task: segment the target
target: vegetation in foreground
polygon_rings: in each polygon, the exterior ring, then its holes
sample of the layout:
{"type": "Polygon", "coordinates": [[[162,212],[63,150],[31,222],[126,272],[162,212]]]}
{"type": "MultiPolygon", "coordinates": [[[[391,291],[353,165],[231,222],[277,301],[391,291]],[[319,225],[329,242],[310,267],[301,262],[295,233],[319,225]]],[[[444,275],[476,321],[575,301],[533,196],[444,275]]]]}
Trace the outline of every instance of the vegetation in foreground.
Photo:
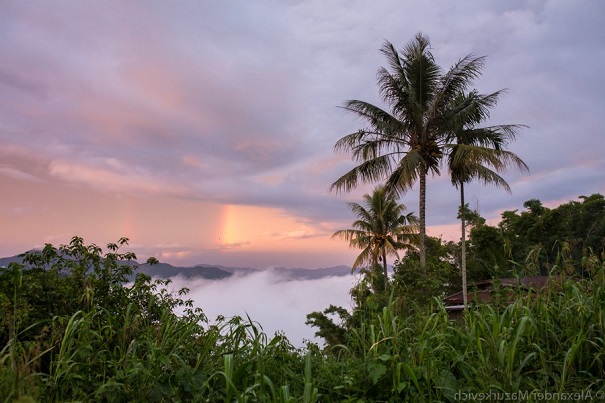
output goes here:
{"type": "MultiPolygon", "coordinates": [[[[461,393],[506,392],[593,393],[605,391],[605,265],[602,257],[589,253],[582,260],[583,279],[563,280],[543,293],[520,293],[514,302],[479,306],[467,312],[461,321],[451,321],[437,299],[418,299],[414,310],[407,309],[397,297],[379,292],[351,290],[359,305],[352,313],[333,307],[343,321],[336,324],[321,312],[309,315],[310,323],[319,327],[328,344],[323,348],[309,342],[304,349],[295,349],[284,335],[266,336],[259,325],[246,318],[219,318],[213,324],[185,298],[187,289],[173,296],[164,289],[167,281],[154,281],[139,273],[134,282],[127,284],[126,279],[136,269],[130,262],[136,256],[119,251],[126,239],[108,246],[107,254],[95,245],[86,245],[75,236],[70,244],[56,248],[48,244],[42,251],[26,253],[24,265],[12,264],[0,272],[0,304],[5,315],[0,318],[0,394],[4,401],[166,401],[263,401],[284,402],[345,401],[457,401],[461,393]],[[174,315],[175,308],[185,308],[184,316],[174,315]]],[[[412,304],[410,292],[406,304],[412,304]]]]}

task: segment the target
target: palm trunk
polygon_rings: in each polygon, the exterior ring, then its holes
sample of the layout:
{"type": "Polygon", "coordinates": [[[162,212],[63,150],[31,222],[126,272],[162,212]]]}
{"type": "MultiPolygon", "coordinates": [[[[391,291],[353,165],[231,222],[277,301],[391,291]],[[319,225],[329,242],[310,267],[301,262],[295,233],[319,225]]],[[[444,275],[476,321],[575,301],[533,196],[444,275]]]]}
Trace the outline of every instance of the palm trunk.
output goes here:
{"type": "Polygon", "coordinates": [[[423,270],[426,271],[426,224],[425,220],[426,198],[426,173],[424,168],[422,168],[420,173],[419,180],[419,222],[420,242],[419,247],[420,261],[420,265],[423,270]]]}
{"type": "Polygon", "coordinates": [[[387,291],[388,287],[388,279],[387,266],[386,255],[386,251],[383,247],[382,254],[383,264],[384,284],[385,293],[387,291]]]}
{"type": "Polygon", "coordinates": [[[462,281],[463,301],[464,309],[466,310],[468,306],[467,285],[466,260],[466,233],[465,212],[464,189],[464,185],[461,181],[460,186],[461,216],[461,228],[462,232],[461,241],[461,271],[462,281]]]}

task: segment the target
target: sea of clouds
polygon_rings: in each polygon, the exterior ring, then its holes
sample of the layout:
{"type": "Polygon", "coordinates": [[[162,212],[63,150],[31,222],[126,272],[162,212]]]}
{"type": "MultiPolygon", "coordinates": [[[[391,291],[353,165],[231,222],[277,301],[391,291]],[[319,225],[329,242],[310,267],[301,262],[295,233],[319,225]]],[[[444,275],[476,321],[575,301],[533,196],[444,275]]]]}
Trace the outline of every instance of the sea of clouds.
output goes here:
{"type": "Polygon", "coordinates": [[[279,331],[283,331],[293,345],[302,348],[305,339],[322,344],[322,340],[314,337],[317,329],[305,325],[306,315],[314,311],[323,311],[331,304],[350,309],[352,304],[349,292],[356,282],[356,276],[338,276],[309,280],[289,279],[279,272],[279,269],[269,269],[247,274],[236,274],[223,280],[189,279],[181,277],[172,278],[171,291],[177,291],[185,286],[190,290],[186,297],[194,300],[194,306],[201,308],[212,323],[219,315],[226,317],[240,316],[245,319],[247,314],[254,322],[259,323],[269,338],[279,331]]]}

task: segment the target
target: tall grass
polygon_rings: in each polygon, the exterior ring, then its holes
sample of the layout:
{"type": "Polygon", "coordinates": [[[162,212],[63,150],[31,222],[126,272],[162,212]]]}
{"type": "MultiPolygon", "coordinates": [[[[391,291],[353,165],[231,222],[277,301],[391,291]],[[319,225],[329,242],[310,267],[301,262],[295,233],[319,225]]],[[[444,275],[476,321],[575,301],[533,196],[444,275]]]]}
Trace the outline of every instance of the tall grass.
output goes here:
{"type": "MultiPolygon", "coordinates": [[[[4,401],[29,401],[228,402],[404,401],[437,402],[458,400],[459,393],[520,392],[605,392],[605,279],[601,260],[592,260],[592,279],[566,281],[540,293],[520,293],[511,304],[482,305],[466,312],[461,320],[452,321],[439,301],[435,299],[427,312],[405,317],[399,315],[392,298],[380,312],[367,311],[359,326],[349,329],[345,342],[324,350],[313,344],[296,350],[282,333],[269,338],[259,324],[248,318],[219,318],[211,323],[202,313],[190,310],[180,317],[165,306],[174,307],[180,303],[167,298],[169,305],[159,304],[148,294],[137,291],[135,301],[111,310],[93,303],[69,316],[56,317],[35,328],[41,334],[38,338],[21,340],[16,311],[11,311],[13,325],[10,338],[0,351],[0,394],[4,401]]],[[[15,291],[9,298],[12,307],[19,306],[19,294],[15,291]]],[[[19,273],[14,273],[15,287],[19,286],[19,273]]]]}
{"type": "Polygon", "coordinates": [[[437,300],[429,313],[404,320],[394,315],[392,303],[349,334],[349,342],[345,345],[332,347],[336,360],[326,365],[339,367],[338,376],[321,379],[321,391],[327,394],[330,389],[340,398],[355,400],[360,398],[370,401],[388,401],[394,399],[413,401],[456,401],[456,393],[539,392],[562,393],[589,390],[594,394],[605,391],[605,289],[600,278],[591,280],[569,281],[545,293],[521,293],[514,303],[500,307],[482,305],[465,313],[462,321],[452,321],[437,300]]]}

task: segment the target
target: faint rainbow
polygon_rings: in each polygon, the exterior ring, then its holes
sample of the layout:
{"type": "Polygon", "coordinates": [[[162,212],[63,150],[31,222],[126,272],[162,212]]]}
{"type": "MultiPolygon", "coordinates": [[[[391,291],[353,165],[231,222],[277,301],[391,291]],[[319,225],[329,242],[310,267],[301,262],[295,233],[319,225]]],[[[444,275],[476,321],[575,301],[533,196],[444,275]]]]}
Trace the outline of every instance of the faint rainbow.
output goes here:
{"type": "Polygon", "coordinates": [[[123,237],[129,238],[131,242],[137,242],[133,237],[137,236],[136,232],[137,224],[137,214],[140,209],[137,206],[132,197],[125,196],[121,198],[119,220],[117,224],[117,234],[111,234],[115,238],[116,238],[114,242],[123,237]]]}
{"type": "Polygon", "coordinates": [[[221,244],[230,244],[235,242],[237,236],[236,231],[236,225],[235,212],[236,206],[232,205],[226,205],[222,207],[221,230],[221,244]]]}

